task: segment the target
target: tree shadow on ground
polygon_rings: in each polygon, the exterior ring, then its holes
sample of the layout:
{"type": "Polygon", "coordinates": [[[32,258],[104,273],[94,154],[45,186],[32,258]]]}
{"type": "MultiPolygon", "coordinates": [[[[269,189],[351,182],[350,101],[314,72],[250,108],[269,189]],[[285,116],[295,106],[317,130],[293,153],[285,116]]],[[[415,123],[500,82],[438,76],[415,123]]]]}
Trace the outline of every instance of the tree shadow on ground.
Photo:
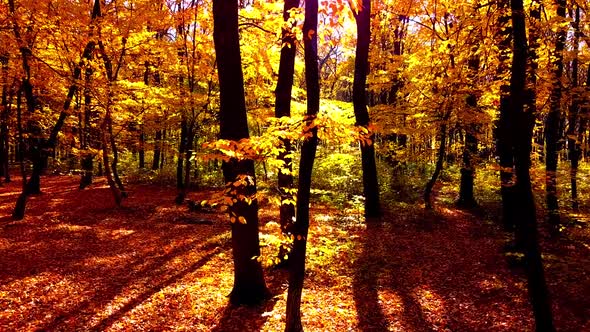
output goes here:
{"type": "Polygon", "coordinates": [[[273,308],[281,295],[285,290],[287,286],[286,281],[289,273],[284,269],[276,269],[271,271],[267,270],[265,278],[267,285],[272,296],[262,304],[254,306],[234,306],[228,303],[223,312],[217,324],[211,330],[211,332],[226,332],[259,331],[266,321],[268,316],[264,315],[264,313],[273,311],[273,308]],[[243,317],[248,317],[244,321],[243,317]]]}
{"type": "MultiPolygon", "coordinates": [[[[4,304],[11,314],[0,317],[0,325],[10,330],[26,330],[36,328],[42,330],[104,330],[122,318],[129,312],[165,288],[178,282],[186,275],[200,268],[216,255],[229,247],[228,229],[224,224],[204,225],[178,225],[168,219],[182,215],[173,205],[174,189],[163,191],[156,188],[142,188],[142,192],[147,198],[129,199],[127,208],[119,209],[108,209],[109,204],[102,201],[104,192],[99,188],[91,188],[81,192],[67,190],[50,195],[51,189],[46,189],[46,194],[31,202],[29,218],[0,225],[0,290],[15,297],[4,304]],[[162,204],[169,197],[170,204],[162,204]]],[[[58,187],[76,185],[77,178],[63,177],[54,181],[58,187]]],[[[7,207],[2,196],[2,208],[7,207]]]]}
{"type": "Polygon", "coordinates": [[[454,209],[443,208],[439,212],[409,211],[396,211],[383,217],[388,223],[368,223],[362,237],[359,255],[354,265],[355,272],[353,285],[359,330],[368,332],[389,330],[420,331],[449,330],[456,331],[485,330],[508,330],[500,328],[504,324],[508,326],[524,326],[530,329],[531,317],[530,310],[526,304],[526,292],[518,286],[522,280],[497,261],[503,260],[498,239],[499,231],[477,220],[467,213],[454,209]],[[491,235],[487,238],[476,235],[483,231],[491,235]],[[519,317],[519,322],[514,322],[514,317],[519,317]]]}

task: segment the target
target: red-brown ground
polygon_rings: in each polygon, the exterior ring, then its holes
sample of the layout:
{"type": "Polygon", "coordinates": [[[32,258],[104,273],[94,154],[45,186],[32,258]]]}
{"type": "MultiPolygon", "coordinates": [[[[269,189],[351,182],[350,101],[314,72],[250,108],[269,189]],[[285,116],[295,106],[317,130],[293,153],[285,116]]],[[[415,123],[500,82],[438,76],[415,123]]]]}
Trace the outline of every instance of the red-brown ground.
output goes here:
{"type": "MultiPolygon", "coordinates": [[[[233,308],[226,305],[233,279],[227,219],[224,215],[192,213],[173,204],[175,189],[150,185],[129,185],[130,195],[122,207],[116,207],[103,181],[83,191],[77,189],[78,177],[54,176],[42,178],[43,195],[31,197],[24,221],[11,221],[10,214],[20,187],[19,180],[0,188],[0,331],[7,331],[180,331],[282,331],[285,317],[286,274],[281,270],[266,269],[266,278],[274,297],[260,307],[233,308]],[[195,219],[211,219],[212,224],[191,224],[195,219]]],[[[526,294],[526,284],[520,269],[508,267],[502,251],[505,235],[495,223],[452,208],[441,206],[436,214],[425,214],[419,207],[409,206],[386,215],[383,223],[364,225],[356,213],[316,207],[312,209],[313,218],[308,255],[308,268],[302,305],[304,327],[309,331],[532,331],[532,317],[526,294]]],[[[544,240],[543,245],[547,267],[547,278],[554,301],[554,309],[558,331],[590,331],[590,289],[588,228],[573,228],[560,240],[544,240]]],[[[263,252],[270,258],[278,230],[275,209],[268,205],[261,211],[263,252]]],[[[207,192],[191,194],[193,199],[207,198],[207,192]]]]}

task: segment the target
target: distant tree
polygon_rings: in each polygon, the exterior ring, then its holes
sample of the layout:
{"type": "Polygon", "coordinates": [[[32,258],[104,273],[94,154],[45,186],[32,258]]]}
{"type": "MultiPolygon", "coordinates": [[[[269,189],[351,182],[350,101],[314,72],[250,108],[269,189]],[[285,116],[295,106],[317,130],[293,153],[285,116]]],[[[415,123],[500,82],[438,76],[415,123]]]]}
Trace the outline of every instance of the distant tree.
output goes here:
{"type": "MultiPolygon", "coordinates": [[[[556,230],[560,221],[557,188],[557,172],[560,131],[562,91],[562,79],[564,68],[563,52],[564,54],[567,30],[563,27],[558,27],[553,54],[552,69],[552,83],[549,112],[545,121],[546,171],[546,201],[549,214],[549,222],[556,230]]],[[[566,0],[556,0],[557,14],[560,20],[565,20],[566,8],[566,0]]]]}

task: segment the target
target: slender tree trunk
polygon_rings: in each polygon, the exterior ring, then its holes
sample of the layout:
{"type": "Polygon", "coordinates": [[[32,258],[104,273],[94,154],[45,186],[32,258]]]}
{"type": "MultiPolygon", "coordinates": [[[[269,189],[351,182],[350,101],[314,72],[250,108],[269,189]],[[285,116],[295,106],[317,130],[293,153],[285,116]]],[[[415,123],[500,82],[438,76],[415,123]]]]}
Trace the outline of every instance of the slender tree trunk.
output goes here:
{"type": "MultiPolygon", "coordinates": [[[[113,132],[112,119],[111,115],[109,110],[108,115],[107,124],[106,122],[108,132],[109,140],[113,155],[113,160],[111,165],[111,169],[114,181],[120,193],[123,198],[127,197],[127,194],[118,173],[118,150],[113,132]]],[[[110,104],[110,98],[109,101],[110,104]]]]}
{"type": "Polygon", "coordinates": [[[441,172],[443,167],[447,137],[447,126],[446,122],[449,117],[445,116],[441,125],[440,130],[440,143],[434,172],[431,178],[427,183],[425,188],[424,195],[425,208],[428,210],[433,210],[432,197],[432,191],[441,172]]]}
{"type": "Polygon", "coordinates": [[[176,172],[177,186],[177,196],[175,199],[175,203],[179,205],[183,203],[185,199],[186,195],[186,188],[185,183],[183,179],[184,172],[183,171],[184,158],[187,136],[187,121],[185,112],[183,110],[181,121],[181,129],[179,143],[179,148],[178,152],[176,172]]]}
{"type": "Polygon", "coordinates": [[[573,211],[578,211],[579,207],[577,187],[577,174],[581,148],[581,142],[577,140],[579,136],[578,133],[582,128],[582,120],[581,118],[578,130],[575,129],[578,127],[578,114],[580,110],[580,103],[581,97],[578,91],[579,81],[578,77],[579,73],[579,62],[578,57],[580,33],[579,27],[580,17],[580,7],[576,5],[574,23],[574,43],[573,41],[574,58],[572,61],[572,90],[574,91],[572,95],[572,102],[569,111],[569,120],[567,136],[567,140],[569,152],[569,157],[571,165],[570,171],[571,193],[571,202],[573,211]]]}
{"type": "MultiPolygon", "coordinates": [[[[469,123],[465,132],[465,136],[463,152],[463,165],[461,169],[461,173],[459,197],[457,203],[458,207],[469,208],[477,207],[477,203],[474,196],[474,187],[475,169],[474,156],[476,156],[478,151],[478,140],[476,136],[479,130],[479,125],[476,123],[469,123]]],[[[474,84],[480,64],[480,60],[478,55],[476,55],[478,49],[477,42],[474,42],[471,52],[472,53],[468,61],[469,73],[471,80],[474,84]]],[[[466,103],[472,113],[475,120],[479,112],[478,107],[477,96],[473,93],[468,95],[466,103]]]]}
{"type": "MultiPolygon", "coordinates": [[[[230,297],[230,302],[237,305],[241,304],[260,303],[268,297],[269,293],[265,283],[263,271],[260,262],[251,258],[260,256],[258,225],[258,203],[255,197],[256,191],[254,164],[252,160],[242,160],[232,159],[228,161],[224,161],[222,167],[225,180],[236,201],[229,209],[232,234],[232,248],[234,267],[234,285],[230,297]],[[251,204],[240,198],[240,194],[244,197],[252,198],[251,204]],[[233,185],[239,179],[243,179],[244,183],[233,185]]],[[[213,13],[214,29],[213,34],[217,63],[220,93],[220,138],[235,141],[245,138],[249,138],[239,40],[238,23],[238,0],[215,0],[213,4],[213,13]]]]}
{"type": "Polygon", "coordinates": [[[514,203],[516,199],[515,195],[514,180],[514,156],[513,147],[511,142],[512,128],[512,115],[510,111],[510,85],[505,83],[504,77],[509,73],[509,66],[512,38],[512,28],[510,24],[511,16],[509,10],[509,1],[506,0],[497,2],[501,13],[499,20],[500,30],[498,38],[498,45],[500,53],[500,63],[498,71],[498,77],[504,81],[500,88],[500,93],[499,118],[496,129],[496,149],[498,154],[500,166],[501,193],[502,203],[502,221],[505,230],[509,231],[514,230],[516,222],[514,219],[514,203]]]}
{"type": "Polygon", "coordinates": [[[145,134],[143,122],[140,126],[139,141],[138,161],[138,165],[139,169],[144,169],[145,167],[145,134]]]}
{"type": "MultiPolygon", "coordinates": [[[[275,117],[279,118],[291,116],[291,96],[294,77],[294,68],[296,53],[296,47],[295,38],[289,29],[282,29],[282,42],[283,46],[281,50],[278,78],[275,93],[275,117]]],[[[292,231],[292,226],[295,215],[295,208],[292,189],[293,187],[292,160],[291,156],[294,150],[292,143],[289,139],[284,138],[281,140],[283,149],[279,154],[277,159],[283,162],[278,174],[278,187],[281,201],[280,208],[280,224],[283,235],[288,238],[292,231]]],[[[299,0],[285,0],[283,14],[284,21],[289,20],[291,10],[299,5],[299,0]]],[[[289,251],[285,248],[281,246],[278,256],[281,262],[280,265],[285,265],[287,261],[289,251]]]]}
{"type": "Polygon", "coordinates": [[[535,115],[525,111],[524,107],[527,100],[526,91],[527,41],[524,10],[522,0],[511,0],[514,43],[510,90],[511,100],[510,109],[514,119],[514,132],[513,139],[516,175],[515,194],[518,199],[515,205],[515,218],[518,222],[517,227],[517,240],[525,255],[525,266],[528,284],[528,291],[535,317],[536,331],[554,331],[550,300],[544,274],[544,270],[538,240],[536,213],[530,178],[530,158],[532,137],[535,120],[535,115]]]}
{"type": "Polygon", "coordinates": [[[161,146],[162,132],[161,130],[156,130],[155,135],[154,147],[153,154],[152,170],[157,170],[159,169],[160,159],[161,146]]]}
{"type": "Polygon", "coordinates": [[[166,129],[163,129],[162,132],[162,140],[160,145],[161,149],[160,154],[160,160],[159,169],[162,170],[165,164],[165,160],[166,158],[165,154],[166,150],[166,143],[165,145],[166,140],[166,136],[167,132],[166,129]]]}
{"type": "Polygon", "coordinates": [[[108,136],[112,134],[108,129],[110,125],[109,122],[111,122],[110,105],[107,105],[105,113],[105,117],[101,126],[102,138],[103,161],[104,169],[104,173],[107,179],[107,182],[112,193],[114,199],[117,206],[120,206],[122,201],[122,194],[113,177],[111,166],[109,159],[109,146],[110,144],[108,136]]]}
{"type": "Polygon", "coordinates": [[[303,27],[303,33],[305,68],[305,77],[307,89],[307,109],[306,118],[307,122],[306,129],[311,135],[304,140],[301,150],[301,155],[296,206],[296,221],[293,225],[293,246],[290,259],[289,283],[286,313],[286,332],[296,332],[303,331],[300,306],[305,272],[305,263],[307,239],[309,224],[309,218],[310,196],[312,173],[318,141],[316,128],[313,123],[319,111],[320,95],[317,44],[318,40],[317,36],[318,16],[318,0],[306,0],[305,5],[305,19],[303,27]]]}
{"type": "Polygon", "coordinates": [[[84,114],[83,112],[84,121],[81,127],[82,129],[82,146],[84,153],[81,160],[81,164],[83,171],[80,182],[79,188],[83,189],[92,183],[93,167],[93,163],[94,157],[93,153],[89,152],[91,137],[91,129],[92,131],[91,122],[91,105],[90,84],[90,80],[92,73],[91,69],[87,67],[85,74],[84,99],[84,114]]]}
{"type": "MultiPolygon", "coordinates": [[[[550,105],[549,112],[546,118],[545,127],[546,159],[546,200],[549,217],[549,222],[554,231],[558,229],[560,221],[558,202],[557,185],[557,170],[560,132],[559,132],[561,112],[562,86],[563,66],[563,54],[566,38],[566,30],[563,28],[559,28],[555,44],[554,59],[552,64],[553,68],[553,84],[550,99],[550,105]]],[[[565,20],[566,4],[566,0],[557,0],[557,15],[563,20],[565,20]]]]}
{"type": "Polygon", "coordinates": [[[2,91],[1,96],[2,110],[0,114],[0,177],[5,177],[5,182],[10,182],[9,167],[9,155],[8,150],[9,146],[8,142],[9,138],[8,127],[9,107],[8,88],[8,63],[9,59],[7,54],[2,54],[0,57],[0,63],[2,67],[2,91]]]}
{"type": "Polygon", "coordinates": [[[367,131],[368,135],[368,140],[362,140],[360,145],[363,174],[363,184],[365,200],[365,217],[369,220],[377,218],[381,215],[379,199],[379,189],[375,157],[374,144],[375,135],[369,130],[370,120],[366,102],[366,78],[369,68],[368,60],[370,40],[371,4],[371,0],[362,0],[362,6],[354,16],[356,21],[357,29],[357,40],[354,77],[353,86],[353,102],[356,121],[356,125],[367,131]]]}
{"type": "Polygon", "coordinates": [[[17,143],[19,148],[18,151],[18,158],[22,180],[22,192],[19,196],[15,205],[12,217],[16,220],[21,220],[24,218],[26,206],[26,202],[28,198],[27,189],[27,177],[24,159],[24,155],[25,145],[23,137],[22,118],[22,100],[22,90],[20,87],[17,94],[16,106],[17,118],[17,143]]]}
{"type": "MultiPolygon", "coordinates": [[[[191,160],[194,159],[193,156],[194,150],[193,152],[194,137],[195,135],[193,129],[193,125],[191,124],[188,129],[187,136],[185,156],[184,179],[185,187],[187,191],[191,184],[191,160]]],[[[197,178],[196,172],[195,174],[194,178],[197,178]]],[[[195,173],[197,168],[195,164],[195,173]]]]}

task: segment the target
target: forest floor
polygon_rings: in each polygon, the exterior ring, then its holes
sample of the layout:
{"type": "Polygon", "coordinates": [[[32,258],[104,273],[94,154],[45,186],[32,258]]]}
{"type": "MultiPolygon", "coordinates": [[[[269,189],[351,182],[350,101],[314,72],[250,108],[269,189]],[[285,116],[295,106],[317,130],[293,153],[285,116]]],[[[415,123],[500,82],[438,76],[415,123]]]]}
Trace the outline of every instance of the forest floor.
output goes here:
{"type": "MultiPolygon", "coordinates": [[[[78,191],[78,176],[49,176],[42,179],[43,194],[31,197],[24,221],[11,221],[10,214],[21,185],[19,179],[0,188],[0,331],[282,331],[284,327],[287,272],[268,267],[265,271],[267,283],[274,296],[263,305],[255,307],[232,307],[227,304],[233,278],[228,219],[224,214],[199,214],[173,204],[175,188],[150,185],[129,185],[129,198],[117,209],[104,182],[99,181],[86,190],[78,191]],[[211,220],[212,224],[193,224],[198,219],[211,220]]],[[[503,251],[507,236],[496,223],[494,213],[468,213],[440,203],[435,212],[427,213],[418,205],[401,206],[387,212],[382,222],[365,225],[357,213],[313,205],[306,279],[302,302],[303,324],[307,331],[532,331],[533,320],[526,292],[526,283],[521,267],[510,267],[503,251]]],[[[590,243],[589,226],[567,227],[561,239],[550,239],[542,232],[542,244],[558,331],[590,331],[590,243]]],[[[260,210],[265,257],[271,257],[275,248],[269,244],[279,231],[275,209],[268,204],[260,210]]],[[[191,199],[206,199],[208,191],[191,193],[191,199]]]]}

